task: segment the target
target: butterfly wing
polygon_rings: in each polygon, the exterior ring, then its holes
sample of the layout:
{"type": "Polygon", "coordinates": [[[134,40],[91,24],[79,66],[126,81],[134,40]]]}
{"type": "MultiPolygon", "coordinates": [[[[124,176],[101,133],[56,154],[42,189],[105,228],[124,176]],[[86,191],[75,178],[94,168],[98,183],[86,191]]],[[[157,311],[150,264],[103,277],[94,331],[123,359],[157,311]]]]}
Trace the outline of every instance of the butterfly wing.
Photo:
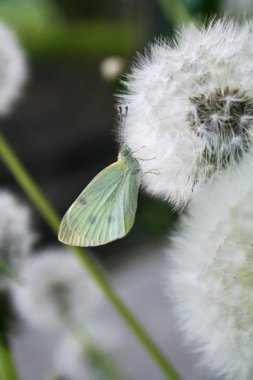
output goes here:
{"type": "Polygon", "coordinates": [[[137,199],[140,182],[139,177],[128,170],[127,164],[120,162],[116,162],[106,168],[96,176],[84,190],[72,205],[64,216],[59,229],[59,240],[66,244],[78,246],[94,246],[104,244],[122,237],[128,233],[133,224],[137,205],[137,199]]]}

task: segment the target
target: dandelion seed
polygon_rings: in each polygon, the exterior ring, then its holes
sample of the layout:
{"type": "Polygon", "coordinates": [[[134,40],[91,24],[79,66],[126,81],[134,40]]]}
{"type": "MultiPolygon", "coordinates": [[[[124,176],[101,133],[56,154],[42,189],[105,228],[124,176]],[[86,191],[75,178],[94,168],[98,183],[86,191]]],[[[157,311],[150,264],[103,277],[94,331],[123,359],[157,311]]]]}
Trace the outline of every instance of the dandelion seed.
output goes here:
{"type": "Polygon", "coordinates": [[[40,252],[35,256],[29,258],[23,267],[22,276],[22,284],[13,286],[13,296],[16,307],[20,314],[27,322],[41,328],[59,328],[66,327],[67,323],[79,325],[83,323],[94,310],[100,302],[100,294],[98,290],[75,258],[62,249],[47,249],[40,252]]]}
{"type": "Polygon", "coordinates": [[[23,86],[27,78],[27,68],[25,58],[22,50],[17,40],[13,31],[3,23],[0,23],[0,114],[6,114],[10,109],[13,103],[20,95],[23,86]]]}
{"type": "Polygon", "coordinates": [[[251,380],[253,371],[253,250],[252,242],[253,220],[253,160],[245,161],[232,173],[228,172],[199,192],[188,208],[188,213],[183,217],[180,230],[172,239],[172,247],[169,251],[170,263],[168,274],[167,291],[180,329],[184,331],[186,340],[195,343],[197,351],[201,352],[201,361],[222,376],[223,380],[251,380]]]}
{"type": "MultiPolygon", "coordinates": [[[[253,68],[252,64],[253,50],[253,21],[240,24],[233,21],[219,20],[210,24],[207,28],[192,26],[181,29],[173,43],[161,39],[152,45],[146,56],[140,57],[125,83],[128,93],[120,97],[120,105],[128,107],[128,113],[123,130],[123,141],[133,152],[143,145],[142,155],[147,158],[156,157],[155,164],[160,176],[146,175],[143,179],[144,185],[149,192],[172,201],[178,208],[183,205],[205,184],[220,173],[233,169],[248,155],[252,154],[253,118],[253,68]]],[[[139,162],[143,172],[149,172],[154,166],[154,162],[146,160],[139,162]]]]}

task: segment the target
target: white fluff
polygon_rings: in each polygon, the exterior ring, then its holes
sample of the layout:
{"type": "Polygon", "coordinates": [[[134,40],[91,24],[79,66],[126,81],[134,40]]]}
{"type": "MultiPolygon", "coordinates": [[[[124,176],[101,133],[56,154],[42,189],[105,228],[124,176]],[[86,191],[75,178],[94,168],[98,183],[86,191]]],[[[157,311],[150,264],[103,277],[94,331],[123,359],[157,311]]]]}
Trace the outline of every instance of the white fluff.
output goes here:
{"type": "Polygon", "coordinates": [[[100,302],[100,292],[75,257],[71,255],[64,249],[49,249],[44,250],[29,258],[23,267],[22,274],[22,284],[13,286],[13,298],[17,309],[21,316],[29,323],[41,328],[58,328],[63,328],[69,323],[78,325],[83,323],[94,310],[100,302]]]}
{"type": "Polygon", "coordinates": [[[247,14],[248,15],[252,15],[253,11],[253,4],[252,0],[239,0],[241,1],[235,0],[222,0],[221,3],[223,10],[230,13],[237,15],[243,15],[247,14]]]}
{"type": "MultiPolygon", "coordinates": [[[[78,340],[75,336],[75,338],[69,334],[64,334],[56,350],[54,357],[54,370],[56,373],[68,378],[70,380],[88,380],[93,379],[95,373],[102,375],[103,371],[103,368],[99,368],[100,364],[97,359],[96,355],[96,351],[99,350],[99,353],[103,355],[106,360],[110,359],[112,365],[115,365],[114,360],[114,352],[118,352],[122,346],[122,343],[116,333],[113,325],[107,322],[105,323],[93,324],[94,318],[96,321],[96,315],[93,316],[85,327],[86,340],[82,342],[81,335],[78,340]]],[[[104,374],[103,378],[109,377],[104,374]]]]}
{"type": "Polygon", "coordinates": [[[169,261],[167,289],[174,312],[180,328],[184,331],[187,341],[195,343],[196,347],[202,354],[202,360],[205,364],[228,380],[252,380],[253,372],[253,225],[253,156],[248,159],[244,159],[238,168],[231,173],[224,174],[196,195],[189,207],[186,214],[182,219],[179,231],[172,239],[172,246],[169,250],[169,261]]]}
{"type": "MultiPolygon", "coordinates": [[[[0,260],[5,264],[17,275],[23,262],[30,252],[35,239],[35,235],[31,227],[31,216],[30,209],[25,205],[20,203],[18,199],[13,194],[6,190],[1,190],[0,193],[0,260]]],[[[0,272],[0,287],[5,287],[9,285],[10,281],[6,274],[0,272]]]]}
{"type": "Polygon", "coordinates": [[[13,31],[3,23],[0,23],[0,114],[6,114],[10,109],[13,103],[20,95],[23,86],[27,78],[27,70],[26,61],[22,50],[19,44],[13,31]]]}
{"type": "Polygon", "coordinates": [[[72,336],[68,334],[63,336],[58,346],[54,356],[54,369],[55,373],[67,378],[69,380],[91,380],[92,376],[90,365],[89,355],[81,344],[72,336]]]}
{"type": "Polygon", "coordinates": [[[127,94],[120,95],[120,105],[129,107],[127,116],[123,123],[122,143],[129,146],[138,159],[144,175],[143,179],[144,187],[152,194],[170,200],[178,207],[183,206],[200,187],[216,172],[235,166],[242,156],[252,149],[252,123],[253,75],[253,20],[240,25],[233,21],[219,20],[211,23],[207,28],[192,25],[180,30],[175,41],[171,42],[162,39],[151,45],[145,56],[139,56],[131,72],[126,79],[127,94]],[[202,101],[206,105],[213,101],[212,107],[206,111],[206,120],[201,119],[197,103],[202,101]],[[241,110],[237,112],[234,108],[247,98],[251,112],[241,110]],[[213,96],[220,91],[218,109],[216,111],[213,96]],[[243,132],[237,135],[234,131],[238,124],[243,132]],[[225,133],[219,129],[221,123],[226,123],[225,133]],[[159,174],[147,173],[156,170],[159,174]],[[245,134],[248,146],[245,146],[245,134]],[[221,107],[221,99],[224,103],[221,107]],[[247,128],[243,128],[246,122],[247,128]]]}

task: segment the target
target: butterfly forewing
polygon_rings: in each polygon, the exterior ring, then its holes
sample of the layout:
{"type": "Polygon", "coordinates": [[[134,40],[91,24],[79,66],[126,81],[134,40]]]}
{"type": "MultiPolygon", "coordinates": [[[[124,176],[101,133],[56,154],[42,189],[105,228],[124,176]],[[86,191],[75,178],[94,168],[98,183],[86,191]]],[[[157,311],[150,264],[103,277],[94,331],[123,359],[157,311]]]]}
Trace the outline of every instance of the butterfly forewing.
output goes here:
{"type": "Polygon", "coordinates": [[[93,246],[107,243],[117,239],[126,235],[132,226],[134,221],[137,203],[138,189],[140,184],[139,177],[133,174],[125,163],[121,162],[117,162],[109,166],[99,173],[83,191],[67,212],[62,221],[59,232],[59,239],[66,244],[81,246],[93,246]]]}

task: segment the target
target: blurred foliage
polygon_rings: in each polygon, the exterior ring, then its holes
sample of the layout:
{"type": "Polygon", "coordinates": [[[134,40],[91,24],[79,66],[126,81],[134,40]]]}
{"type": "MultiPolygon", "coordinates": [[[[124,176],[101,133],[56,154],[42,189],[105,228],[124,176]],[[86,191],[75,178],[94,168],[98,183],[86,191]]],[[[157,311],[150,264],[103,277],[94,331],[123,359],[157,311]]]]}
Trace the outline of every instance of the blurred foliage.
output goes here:
{"type": "Polygon", "coordinates": [[[221,6],[221,0],[161,0],[157,0],[161,8],[166,16],[168,20],[172,22],[175,27],[183,23],[186,23],[194,20],[198,22],[202,18],[206,19],[208,17],[213,17],[218,14],[219,14],[221,6]],[[193,20],[193,16],[197,16],[197,18],[193,20]]]}
{"type": "Polygon", "coordinates": [[[221,0],[182,0],[191,13],[201,13],[206,16],[207,15],[214,15],[219,12],[221,0]]]}
{"type": "Polygon", "coordinates": [[[104,17],[108,12],[108,0],[94,0],[90,1],[80,0],[51,0],[58,8],[61,13],[68,19],[88,19],[100,17],[104,17]]]}
{"type": "Polygon", "coordinates": [[[174,25],[192,20],[190,14],[202,14],[209,15],[218,12],[220,0],[95,0],[91,1],[83,0],[0,0],[0,18],[12,26],[16,30],[25,49],[33,56],[47,58],[68,58],[73,60],[83,58],[95,59],[108,55],[116,54],[126,56],[132,55],[136,49],[139,49],[150,36],[151,31],[155,36],[161,31],[166,31],[170,29],[170,23],[174,25]],[[163,22],[163,16],[167,18],[167,26],[160,27],[163,22]],[[155,31],[151,21],[151,15],[156,21],[155,31]],[[160,15],[157,11],[160,7],[160,15]]]}
{"type": "Polygon", "coordinates": [[[13,310],[12,300],[10,294],[7,289],[0,288],[0,307],[1,311],[0,316],[0,335],[2,339],[7,339],[6,334],[8,334],[8,332],[13,330],[19,327],[19,319],[14,309],[13,310]]]}
{"type": "Polygon", "coordinates": [[[73,59],[85,57],[91,59],[111,54],[128,55],[134,52],[143,39],[144,34],[144,30],[141,23],[133,23],[130,18],[126,18],[119,14],[118,18],[113,20],[101,13],[103,7],[99,6],[97,1],[91,2],[82,1],[71,2],[65,1],[61,2],[46,0],[0,0],[0,18],[15,29],[25,49],[31,54],[35,56],[68,58],[73,59]],[[75,13],[81,16],[73,21],[71,16],[75,13]],[[87,18],[83,17],[87,11],[87,18]],[[68,19],[64,16],[69,15],[68,19]]]}

